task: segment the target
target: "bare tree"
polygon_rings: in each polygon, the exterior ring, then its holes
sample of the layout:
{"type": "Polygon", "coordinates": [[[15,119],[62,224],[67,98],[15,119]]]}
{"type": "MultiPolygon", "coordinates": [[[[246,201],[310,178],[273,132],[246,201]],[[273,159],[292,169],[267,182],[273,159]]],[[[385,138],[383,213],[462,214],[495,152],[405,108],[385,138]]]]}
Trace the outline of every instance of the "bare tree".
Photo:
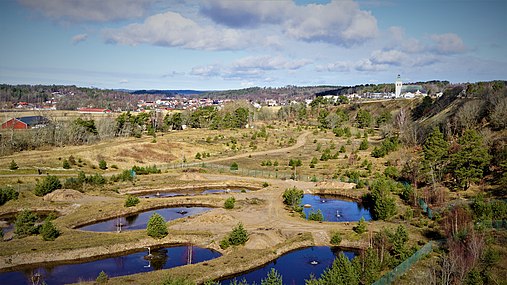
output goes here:
{"type": "Polygon", "coordinates": [[[499,99],[496,103],[490,115],[490,119],[493,126],[494,127],[498,129],[505,129],[507,126],[507,97],[506,97],[499,99]]]}
{"type": "Polygon", "coordinates": [[[467,102],[460,108],[456,114],[456,119],[457,125],[462,131],[468,129],[473,129],[477,127],[478,120],[483,104],[484,103],[478,100],[474,100],[476,101],[471,101],[467,102]]]}

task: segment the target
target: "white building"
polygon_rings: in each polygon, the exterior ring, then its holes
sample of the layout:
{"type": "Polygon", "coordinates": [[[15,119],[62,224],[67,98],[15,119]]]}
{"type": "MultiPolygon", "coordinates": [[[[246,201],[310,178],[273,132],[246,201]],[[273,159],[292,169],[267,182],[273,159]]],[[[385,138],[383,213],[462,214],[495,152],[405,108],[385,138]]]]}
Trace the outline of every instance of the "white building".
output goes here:
{"type": "Polygon", "coordinates": [[[399,73],[395,82],[395,98],[400,98],[402,89],[402,83],[399,73]]]}

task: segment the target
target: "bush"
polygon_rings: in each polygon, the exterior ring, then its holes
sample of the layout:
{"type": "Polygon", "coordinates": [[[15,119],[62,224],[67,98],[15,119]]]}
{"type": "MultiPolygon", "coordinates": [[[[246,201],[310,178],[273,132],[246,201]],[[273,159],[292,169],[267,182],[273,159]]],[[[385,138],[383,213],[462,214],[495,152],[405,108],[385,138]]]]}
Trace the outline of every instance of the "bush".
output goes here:
{"type": "Polygon", "coordinates": [[[361,143],[359,147],[359,150],[367,150],[369,146],[368,139],[366,138],[364,138],[361,143]]]}
{"type": "Polygon", "coordinates": [[[62,165],[63,168],[66,169],[70,169],[71,167],[69,161],[66,159],[64,159],[62,165]]]}
{"type": "Polygon", "coordinates": [[[320,209],[319,210],[315,212],[316,211],[311,210],[308,216],[308,220],[317,221],[323,221],[324,219],[324,217],[320,209]]]}
{"type": "Polygon", "coordinates": [[[267,182],[263,182],[262,187],[265,188],[269,186],[269,183],[267,182]]]}
{"type": "Polygon", "coordinates": [[[199,152],[195,155],[195,159],[200,160],[201,160],[201,154],[199,152]]]}
{"type": "Polygon", "coordinates": [[[66,190],[67,189],[81,190],[82,188],[83,183],[76,178],[72,177],[71,178],[67,178],[63,186],[66,190]]]}
{"type": "Polygon", "coordinates": [[[24,210],[22,211],[16,215],[16,219],[14,225],[15,229],[14,233],[19,237],[22,237],[39,233],[39,228],[35,225],[38,220],[38,216],[28,210],[24,210]]]}
{"type": "Polygon", "coordinates": [[[0,188],[0,206],[4,204],[10,200],[15,200],[18,198],[19,194],[19,193],[9,186],[8,186],[4,188],[0,188]]]}
{"type": "Polygon", "coordinates": [[[116,175],[112,175],[110,179],[112,181],[116,182],[121,181],[123,182],[128,181],[132,181],[134,180],[134,176],[132,174],[131,170],[123,170],[121,174],[116,175]]]}
{"type": "Polygon", "coordinates": [[[230,170],[234,171],[239,169],[239,167],[237,163],[235,162],[233,162],[230,167],[230,170]]]}
{"type": "Polygon", "coordinates": [[[37,182],[34,192],[36,196],[43,196],[54,191],[54,190],[59,189],[62,187],[60,180],[55,176],[48,175],[41,181],[37,182]]]}
{"type": "Polygon", "coordinates": [[[96,174],[86,177],[85,182],[92,185],[104,185],[106,182],[106,178],[100,174],[96,173],[96,174]]]}
{"type": "Polygon", "coordinates": [[[99,167],[101,170],[105,170],[107,169],[107,165],[106,161],[102,159],[102,160],[99,161],[99,167]]]}
{"type": "Polygon", "coordinates": [[[235,198],[233,197],[229,197],[229,199],[228,197],[224,203],[224,208],[227,209],[233,209],[235,205],[235,198]]]}
{"type": "Polygon", "coordinates": [[[339,245],[341,243],[342,239],[342,237],[340,233],[336,232],[332,235],[330,242],[333,245],[339,245]]]}
{"type": "Polygon", "coordinates": [[[147,232],[148,236],[159,239],[164,237],[168,235],[168,231],[165,219],[159,214],[155,212],[150,218],[147,225],[147,232]]]}
{"type": "Polygon", "coordinates": [[[293,209],[294,210],[298,210],[300,207],[301,201],[303,197],[304,193],[303,190],[294,187],[292,188],[287,188],[284,192],[282,198],[283,196],[283,203],[287,205],[293,209]]]}
{"type": "Polygon", "coordinates": [[[364,217],[361,217],[361,218],[358,223],[357,226],[353,227],[354,232],[361,234],[367,231],[367,226],[364,217]]]}
{"type": "Polygon", "coordinates": [[[399,144],[399,140],[398,137],[389,137],[382,141],[380,148],[376,147],[374,149],[371,154],[372,157],[378,158],[383,157],[389,153],[390,152],[394,151],[398,148],[399,144]]]}
{"type": "Polygon", "coordinates": [[[96,279],[96,283],[101,284],[107,284],[109,279],[108,275],[103,271],[101,271],[97,277],[96,279]]]}
{"type": "Polygon", "coordinates": [[[11,170],[15,170],[19,168],[15,161],[13,160],[12,160],[9,166],[10,171],[11,170]]]}
{"type": "Polygon", "coordinates": [[[393,179],[397,179],[400,175],[400,174],[397,168],[393,166],[387,166],[384,171],[384,175],[393,179]]]}
{"type": "Polygon", "coordinates": [[[124,206],[127,207],[131,207],[135,206],[140,203],[140,199],[138,197],[130,195],[128,195],[125,202],[124,206]]]}
{"type": "Polygon", "coordinates": [[[46,219],[40,230],[40,234],[42,235],[42,239],[45,241],[52,241],[56,239],[60,234],[60,233],[50,220],[51,219],[46,219]]]}
{"type": "Polygon", "coordinates": [[[237,224],[237,226],[233,228],[232,232],[220,242],[220,246],[224,249],[231,245],[240,245],[244,244],[248,241],[249,237],[248,238],[248,233],[244,228],[242,223],[241,222],[237,224]]]}
{"type": "Polygon", "coordinates": [[[132,167],[132,170],[138,175],[143,175],[156,174],[161,173],[161,170],[156,167],[156,165],[152,165],[154,166],[150,166],[142,167],[136,166],[132,167]]]}

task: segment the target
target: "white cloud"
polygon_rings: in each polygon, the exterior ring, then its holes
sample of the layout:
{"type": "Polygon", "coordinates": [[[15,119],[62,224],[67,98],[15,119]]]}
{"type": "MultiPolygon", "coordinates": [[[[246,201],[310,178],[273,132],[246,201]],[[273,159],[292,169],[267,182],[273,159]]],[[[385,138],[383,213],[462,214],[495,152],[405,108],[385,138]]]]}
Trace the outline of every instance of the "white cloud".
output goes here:
{"type": "Polygon", "coordinates": [[[216,65],[206,65],[204,66],[199,66],[193,67],[190,73],[192,75],[207,77],[215,77],[221,75],[222,71],[220,66],[216,65]]]}
{"type": "Polygon", "coordinates": [[[246,47],[255,39],[247,36],[239,31],[231,29],[220,29],[210,26],[203,27],[191,19],[185,17],[177,13],[171,12],[160,13],[149,17],[142,24],[131,24],[119,29],[110,29],[103,32],[108,42],[131,45],[144,44],[173,47],[181,47],[190,49],[211,50],[215,50],[238,49],[246,47]]]}
{"type": "Polygon", "coordinates": [[[73,36],[71,40],[73,44],[77,44],[79,43],[87,40],[88,36],[87,34],[76,34],[78,35],[73,36]]]}
{"type": "Polygon", "coordinates": [[[125,84],[130,82],[126,79],[123,79],[118,82],[121,84],[125,84]]]}
{"type": "Polygon", "coordinates": [[[291,1],[238,1],[214,0],[205,2],[200,11],[216,22],[234,28],[256,28],[265,25],[279,25],[283,33],[294,39],[310,42],[325,42],[342,46],[349,46],[369,40],[377,35],[377,20],[370,12],[360,10],[358,4],[350,0],[335,1],[325,4],[311,4],[300,7],[291,1]]]}
{"type": "Polygon", "coordinates": [[[358,71],[365,72],[380,71],[384,71],[388,69],[388,66],[385,64],[380,64],[373,62],[369,59],[358,60],[354,65],[354,68],[358,71]]]}
{"type": "Polygon", "coordinates": [[[435,34],[430,36],[430,38],[436,45],[432,48],[437,52],[443,54],[453,54],[465,52],[466,48],[461,38],[457,35],[453,33],[447,33],[445,34],[435,34]]]}
{"type": "Polygon", "coordinates": [[[316,67],[316,71],[319,72],[349,72],[353,66],[354,65],[350,62],[334,62],[336,63],[331,63],[324,65],[319,65],[316,67]]]}
{"type": "Polygon", "coordinates": [[[274,57],[272,56],[253,56],[251,57],[247,57],[240,59],[233,63],[233,68],[237,70],[250,69],[273,70],[285,69],[286,70],[293,70],[301,68],[311,63],[311,61],[306,59],[296,60],[287,60],[286,58],[279,56],[274,57]]]}
{"type": "Polygon", "coordinates": [[[281,56],[253,56],[241,58],[227,65],[221,64],[215,64],[193,67],[190,73],[192,75],[204,77],[219,77],[223,79],[234,80],[255,79],[262,80],[271,77],[266,77],[266,74],[272,71],[283,70],[291,72],[311,64],[311,61],[305,59],[297,60],[290,60],[281,56]]]}
{"type": "Polygon", "coordinates": [[[410,38],[405,35],[405,30],[400,27],[395,26],[388,28],[389,40],[388,49],[397,49],[403,52],[408,53],[418,53],[423,52],[426,48],[423,43],[419,40],[414,38],[410,38]]]}
{"type": "Polygon", "coordinates": [[[47,17],[57,20],[64,20],[72,22],[84,22],[88,21],[99,22],[103,22],[136,18],[142,17],[146,12],[149,6],[155,2],[155,0],[18,0],[18,2],[25,6],[38,11],[47,17]]]}
{"type": "Polygon", "coordinates": [[[404,53],[400,51],[396,50],[392,50],[382,51],[378,50],[373,52],[371,57],[370,58],[371,62],[375,63],[376,64],[383,64],[394,65],[398,66],[401,65],[409,60],[408,56],[404,53]]]}

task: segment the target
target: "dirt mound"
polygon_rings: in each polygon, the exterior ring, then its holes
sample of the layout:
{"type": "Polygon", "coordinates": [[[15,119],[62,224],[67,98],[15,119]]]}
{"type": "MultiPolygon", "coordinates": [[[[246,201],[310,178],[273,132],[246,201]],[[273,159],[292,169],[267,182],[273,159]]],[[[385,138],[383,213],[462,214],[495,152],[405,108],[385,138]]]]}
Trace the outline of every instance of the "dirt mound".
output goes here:
{"type": "Polygon", "coordinates": [[[249,239],[245,245],[245,248],[252,249],[263,249],[271,247],[275,245],[284,241],[284,240],[279,234],[272,230],[268,230],[265,232],[254,232],[250,234],[249,239]]]}
{"type": "Polygon", "coordinates": [[[58,189],[44,196],[43,199],[45,201],[70,201],[79,200],[84,198],[84,194],[83,194],[76,190],[68,189],[58,189]]]}
{"type": "Polygon", "coordinates": [[[202,180],[206,180],[206,178],[205,177],[198,173],[193,173],[193,172],[191,173],[184,173],[177,179],[184,181],[191,181],[202,180]]]}
{"type": "Polygon", "coordinates": [[[355,183],[349,183],[337,181],[325,181],[321,182],[318,182],[316,185],[317,188],[324,189],[354,189],[356,185],[355,183]]]}

